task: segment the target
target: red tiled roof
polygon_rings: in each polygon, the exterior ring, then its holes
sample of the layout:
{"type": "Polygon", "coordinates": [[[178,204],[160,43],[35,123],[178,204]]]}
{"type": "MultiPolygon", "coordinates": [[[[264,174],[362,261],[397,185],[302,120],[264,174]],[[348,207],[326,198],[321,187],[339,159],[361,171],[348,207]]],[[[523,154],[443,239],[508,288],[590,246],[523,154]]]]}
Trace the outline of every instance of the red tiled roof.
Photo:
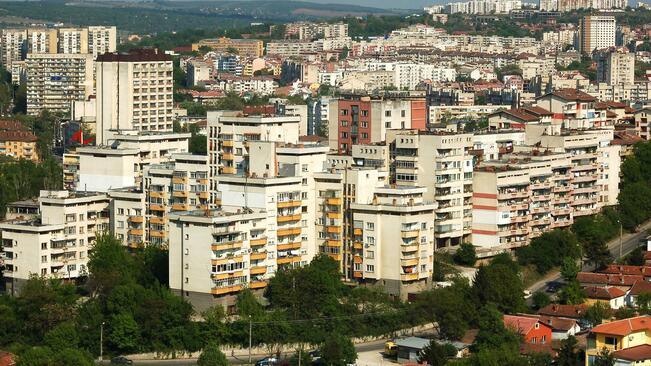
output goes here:
{"type": "Polygon", "coordinates": [[[16,366],[15,357],[13,354],[6,352],[0,351],[0,366],[16,366]]]}
{"type": "Polygon", "coordinates": [[[598,272],[601,273],[614,274],[633,275],[643,275],[645,266],[623,265],[612,264],[607,266],[603,269],[598,272]]]}
{"type": "Polygon", "coordinates": [[[570,305],[554,304],[550,304],[539,310],[537,314],[542,315],[561,317],[578,319],[583,317],[587,309],[587,305],[570,305]]]}
{"type": "Polygon", "coordinates": [[[6,141],[29,142],[37,142],[37,137],[30,132],[24,131],[0,131],[0,141],[6,141]]]}
{"type": "Polygon", "coordinates": [[[14,120],[0,120],[0,130],[9,130],[13,131],[18,130],[25,130],[25,128],[22,124],[21,122],[14,120]]]}
{"type": "Polygon", "coordinates": [[[634,134],[622,131],[616,131],[618,132],[614,132],[614,138],[612,142],[613,144],[618,145],[633,145],[638,142],[643,141],[641,137],[634,134]]]}
{"type": "Polygon", "coordinates": [[[633,286],[630,291],[631,296],[632,295],[638,295],[644,293],[651,293],[651,282],[642,280],[643,281],[637,281],[633,286]]]}
{"type": "MultiPolygon", "coordinates": [[[[508,315],[504,315],[503,319],[505,327],[516,331],[522,335],[526,335],[534,328],[535,324],[540,323],[539,317],[533,315],[525,316],[508,315]]],[[[544,326],[550,327],[549,326],[541,323],[544,326]]]]}
{"type": "Polygon", "coordinates": [[[537,106],[525,106],[521,108],[521,109],[530,114],[532,114],[538,116],[549,116],[553,115],[553,113],[541,107],[537,106]]]}
{"type": "Polygon", "coordinates": [[[651,359],[651,345],[647,344],[643,344],[636,346],[627,348],[613,352],[612,355],[615,359],[621,359],[631,361],[640,361],[647,360],[651,359]]]}
{"type": "Polygon", "coordinates": [[[578,324],[576,319],[566,318],[562,317],[548,316],[542,315],[544,316],[540,316],[540,322],[550,326],[554,330],[568,331],[578,324]]]}
{"type": "Polygon", "coordinates": [[[560,98],[566,100],[571,101],[592,102],[596,100],[594,97],[584,92],[575,89],[568,88],[558,89],[547,95],[552,95],[560,98]]]}
{"type": "Polygon", "coordinates": [[[600,333],[604,334],[625,336],[626,335],[643,330],[651,330],[651,316],[645,315],[643,316],[635,317],[611,322],[598,325],[592,329],[592,333],[600,333]]]}
{"type": "Polygon", "coordinates": [[[618,286],[631,286],[635,284],[638,280],[643,280],[645,276],[639,275],[627,275],[613,274],[599,273],[583,272],[579,272],[576,278],[580,283],[585,284],[617,285],[618,286]]]}
{"type": "Polygon", "coordinates": [[[610,300],[616,298],[623,297],[626,293],[622,290],[615,287],[605,287],[589,286],[584,289],[586,296],[591,299],[610,300]]]}

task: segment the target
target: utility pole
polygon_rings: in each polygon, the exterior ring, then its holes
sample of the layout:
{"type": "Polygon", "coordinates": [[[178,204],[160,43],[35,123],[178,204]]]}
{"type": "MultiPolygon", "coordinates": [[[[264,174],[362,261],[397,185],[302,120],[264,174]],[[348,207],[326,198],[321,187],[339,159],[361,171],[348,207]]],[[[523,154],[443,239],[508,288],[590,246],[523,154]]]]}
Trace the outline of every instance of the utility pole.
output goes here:
{"type": "Polygon", "coordinates": [[[619,245],[620,243],[619,250],[619,257],[621,258],[623,254],[623,227],[621,221],[620,222],[620,228],[619,245]]]}
{"type": "Polygon", "coordinates": [[[100,326],[100,362],[102,362],[103,358],[103,331],[105,322],[102,322],[100,326]]]}
{"type": "Polygon", "coordinates": [[[252,319],[250,314],[249,316],[249,338],[248,357],[248,364],[250,365],[252,362],[251,347],[252,349],[252,319]]]}

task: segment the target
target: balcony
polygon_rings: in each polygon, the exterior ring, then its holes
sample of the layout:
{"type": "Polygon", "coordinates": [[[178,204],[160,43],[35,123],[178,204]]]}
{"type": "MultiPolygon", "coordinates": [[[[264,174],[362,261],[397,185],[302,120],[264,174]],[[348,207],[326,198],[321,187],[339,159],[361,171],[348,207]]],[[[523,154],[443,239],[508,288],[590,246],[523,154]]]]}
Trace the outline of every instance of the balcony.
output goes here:
{"type": "Polygon", "coordinates": [[[359,236],[363,235],[363,230],[360,228],[355,228],[353,232],[353,233],[355,236],[359,236]]]}
{"type": "Polygon", "coordinates": [[[211,262],[214,265],[218,265],[222,264],[231,263],[243,262],[243,256],[241,255],[236,256],[230,255],[217,259],[212,259],[211,262]]]}
{"type": "Polygon", "coordinates": [[[189,205],[185,204],[173,204],[172,206],[172,210],[175,211],[189,211],[189,205]]]}
{"type": "Polygon", "coordinates": [[[214,295],[222,295],[241,291],[243,287],[242,285],[233,285],[235,286],[219,287],[213,287],[211,293],[214,295]]]}
{"type": "Polygon", "coordinates": [[[360,242],[357,241],[353,243],[353,249],[358,250],[363,250],[363,244],[360,242]]]}
{"type": "Polygon", "coordinates": [[[236,169],[233,167],[227,166],[225,166],[221,168],[223,174],[234,174],[236,173],[236,169]]]}
{"type": "Polygon", "coordinates": [[[342,203],[342,199],[337,197],[338,198],[329,198],[326,200],[326,204],[329,205],[333,205],[340,206],[342,203]]]}
{"type": "Polygon", "coordinates": [[[239,249],[242,247],[242,241],[235,241],[231,242],[219,243],[213,243],[210,248],[214,251],[230,250],[239,249]]]}
{"type": "Polygon", "coordinates": [[[277,216],[277,221],[278,223],[293,222],[300,221],[301,219],[301,215],[299,214],[295,214],[297,215],[281,215],[277,216]]]}
{"type": "Polygon", "coordinates": [[[166,235],[164,231],[154,230],[150,230],[149,234],[150,234],[151,237],[163,238],[167,236],[166,235]]]}
{"type": "Polygon", "coordinates": [[[251,281],[249,287],[252,289],[259,289],[264,288],[267,286],[267,282],[263,281],[251,281]]]}
{"type": "Polygon", "coordinates": [[[359,279],[363,278],[363,273],[360,271],[354,271],[353,273],[353,277],[357,279],[359,279]]]}
{"type": "Polygon", "coordinates": [[[222,140],[222,146],[227,147],[233,147],[233,140],[222,140]]]}
{"type": "Polygon", "coordinates": [[[417,228],[416,230],[403,230],[401,233],[401,237],[406,239],[407,238],[415,238],[419,236],[420,232],[417,228]]]}
{"type": "Polygon", "coordinates": [[[553,188],[553,192],[557,193],[564,192],[568,192],[571,190],[571,186],[569,185],[561,185],[557,186],[554,186],[553,188]]]}
{"type": "Polygon", "coordinates": [[[327,218],[332,219],[342,219],[342,214],[339,212],[328,212],[327,214],[327,218]]]}
{"type": "Polygon", "coordinates": [[[574,183],[589,182],[595,181],[598,179],[598,175],[596,174],[586,174],[588,175],[576,176],[572,179],[573,184],[574,183]]]}
{"type": "Polygon", "coordinates": [[[186,191],[174,191],[172,194],[173,197],[186,198],[189,196],[188,192],[186,191]]]}
{"type": "Polygon", "coordinates": [[[302,203],[300,200],[290,200],[292,201],[287,201],[277,202],[277,208],[287,208],[300,207],[302,203]]]}
{"type": "Polygon", "coordinates": [[[241,277],[244,275],[243,271],[239,270],[239,271],[224,272],[218,273],[213,273],[212,276],[213,279],[222,280],[234,277],[241,277]]]}
{"type": "Polygon", "coordinates": [[[418,273],[410,273],[408,274],[401,274],[400,277],[401,281],[411,281],[418,280],[418,273]]]}
{"type": "Polygon", "coordinates": [[[221,157],[223,161],[224,160],[231,160],[231,162],[234,158],[234,155],[231,153],[222,153],[221,157]]]}
{"type": "Polygon", "coordinates": [[[250,260],[252,261],[259,260],[263,260],[267,258],[267,252],[265,251],[261,251],[263,252],[254,252],[250,254],[250,260]]]}
{"type": "Polygon", "coordinates": [[[506,192],[502,193],[498,193],[497,198],[499,200],[503,200],[517,198],[524,198],[529,197],[530,194],[528,190],[521,190],[523,191],[506,192]]]}
{"type": "Polygon", "coordinates": [[[140,241],[130,241],[128,242],[127,243],[127,247],[131,248],[132,249],[139,249],[144,248],[144,243],[140,241]]]}
{"type": "Polygon", "coordinates": [[[261,275],[266,273],[267,271],[267,270],[266,266],[254,266],[250,268],[250,274],[253,275],[261,275]]]}
{"type": "Polygon", "coordinates": [[[144,232],[143,231],[142,229],[129,229],[128,231],[128,235],[138,236],[142,236],[144,232]]]}
{"type": "Polygon", "coordinates": [[[144,218],[141,216],[130,216],[128,219],[129,222],[136,223],[142,223],[144,222],[144,218]]]}
{"type": "Polygon", "coordinates": [[[163,205],[157,204],[150,204],[149,208],[150,208],[151,211],[165,211],[165,207],[163,205]]]}
{"type": "Polygon", "coordinates": [[[573,190],[573,194],[591,193],[595,193],[599,191],[599,188],[596,186],[589,186],[591,187],[574,188],[573,190]]]}
{"type": "Polygon", "coordinates": [[[418,265],[419,261],[418,258],[413,258],[411,259],[401,259],[401,266],[413,266],[418,265]]]}
{"type": "Polygon", "coordinates": [[[342,258],[341,254],[329,253],[327,255],[334,260],[339,262],[343,259],[342,258]]]}
{"type": "Polygon", "coordinates": [[[288,250],[297,250],[301,248],[302,247],[302,243],[300,242],[291,242],[293,243],[278,244],[277,246],[277,250],[281,251],[288,250]]]}
{"type": "Polygon", "coordinates": [[[166,220],[164,217],[152,216],[149,220],[151,224],[157,224],[162,225],[166,224],[166,220]]]}
{"type": "Polygon", "coordinates": [[[186,177],[173,177],[172,179],[172,183],[175,184],[187,184],[188,180],[188,178],[186,177]]]}
{"type": "Polygon", "coordinates": [[[300,235],[301,233],[301,228],[285,228],[281,229],[278,229],[277,232],[277,236],[281,236],[300,235]]]}
{"type": "Polygon", "coordinates": [[[551,199],[551,195],[547,194],[543,195],[535,195],[531,196],[531,200],[534,201],[548,201],[551,199]]]}
{"type": "Polygon", "coordinates": [[[266,245],[267,243],[267,238],[265,237],[261,238],[251,239],[250,241],[250,245],[253,246],[257,246],[266,245]]]}
{"type": "Polygon", "coordinates": [[[209,199],[210,197],[210,193],[205,191],[200,191],[202,192],[198,192],[198,197],[202,199],[209,199]]]}
{"type": "Polygon", "coordinates": [[[277,261],[276,261],[278,265],[287,264],[291,263],[300,262],[301,258],[301,256],[286,256],[288,257],[278,258],[277,261]]]}
{"type": "Polygon", "coordinates": [[[401,247],[401,251],[404,252],[413,252],[418,251],[419,247],[420,246],[416,243],[408,245],[402,245],[401,247]]]}

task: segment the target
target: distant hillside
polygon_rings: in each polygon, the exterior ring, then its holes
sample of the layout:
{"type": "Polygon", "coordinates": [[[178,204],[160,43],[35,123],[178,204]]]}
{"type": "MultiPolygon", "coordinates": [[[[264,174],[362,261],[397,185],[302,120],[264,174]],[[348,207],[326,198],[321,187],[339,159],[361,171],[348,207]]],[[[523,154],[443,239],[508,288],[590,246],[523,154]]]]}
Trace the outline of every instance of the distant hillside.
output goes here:
{"type": "Polygon", "coordinates": [[[9,19],[36,20],[50,22],[60,22],[77,25],[116,25],[120,30],[138,33],[154,33],[180,31],[186,29],[227,29],[243,27],[253,22],[285,22],[299,20],[327,19],[331,17],[377,15],[394,15],[402,13],[398,11],[352,5],[332,4],[321,4],[298,1],[169,1],[78,1],[49,0],[45,1],[0,1],[0,22],[4,23],[9,19]]]}

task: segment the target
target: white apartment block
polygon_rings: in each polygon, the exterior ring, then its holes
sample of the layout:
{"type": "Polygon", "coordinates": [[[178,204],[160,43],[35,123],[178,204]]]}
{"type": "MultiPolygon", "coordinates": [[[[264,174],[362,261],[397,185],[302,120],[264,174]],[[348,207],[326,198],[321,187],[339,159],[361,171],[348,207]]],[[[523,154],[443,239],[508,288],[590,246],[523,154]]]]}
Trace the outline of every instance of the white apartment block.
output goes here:
{"type": "Polygon", "coordinates": [[[88,41],[87,52],[92,54],[95,59],[99,55],[106,53],[115,52],[117,48],[117,31],[115,26],[88,26],[88,41]]]}
{"type": "Polygon", "coordinates": [[[635,80],[635,54],[630,52],[624,48],[617,49],[609,49],[602,52],[598,52],[595,56],[597,62],[596,83],[605,83],[609,85],[630,84],[634,84],[635,80]]]}
{"type": "Polygon", "coordinates": [[[57,30],[44,28],[45,29],[31,28],[27,30],[27,53],[57,53],[57,44],[58,40],[57,35],[57,30]]]}
{"type": "Polygon", "coordinates": [[[317,38],[323,38],[328,39],[335,38],[343,38],[348,37],[348,24],[341,22],[337,23],[299,23],[297,27],[297,32],[300,40],[311,41],[317,38]]]}
{"type": "Polygon", "coordinates": [[[58,52],[65,54],[85,54],[89,53],[88,46],[88,28],[58,28],[58,52]]]}
{"type": "Polygon", "coordinates": [[[289,40],[287,41],[283,41],[269,42],[266,47],[267,53],[269,55],[275,55],[287,58],[292,57],[298,57],[304,54],[315,53],[320,52],[324,50],[324,40],[313,41],[295,41],[289,40]]]}
{"type": "Polygon", "coordinates": [[[434,234],[436,249],[458,245],[470,239],[472,216],[471,201],[473,193],[473,156],[469,153],[473,146],[473,134],[431,133],[398,132],[395,137],[395,183],[399,185],[425,187],[426,191],[423,196],[426,201],[436,201],[434,234]]]}
{"type": "Polygon", "coordinates": [[[635,114],[635,126],[637,134],[643,139],[647,141],[651,139],[651,132],[650,128],[651,116],[651,108],[643,108],[636,111],[635,114]]]}
{"type": "Polygon", "coordinates": [[[27,50],[26,49],[27,31],[24,29],[4,29],[1,31],[0,50],[0,58],[3,66],[8,70],[10,70],[13,62],[23,60],[23,57],[27,50]]]}
{"type": "Polygon", "coordinates": [[[97,110],[96,131],[98,144],[107,144],[109,130],[166,131],[172,131],[173,113],[173,89],[172,62],[171,57],[155,50],[135,50],[128,54],[106,53],[97,57],[96,67],[97,110]]]}
{"type": "Polygon", "coordinates": [[[73,102],[86,100],[93,92],[93,63],[92,56],[87,54],[28,54],[26,59],[27,79],[27,114],[32,115],[37,115],[44,110],[52,112],[69,112],[73,102]]]}
{"type": "Polygon", "coordinates": [[[145,246],[145,228],[146,226],[145,215],[147,208],[145,201],[145,193],[141,188],[131,187],[111,190],[107,193],[110,200],[110,233],[119,240],[126,246],[130,248],[141,248],[145,246]]]}
{"type": "Polygon", "coordinates": [[[427,64],[405,64],[399,63],[394,66],[394,75],[395,79],[394,84],[398,89],[404,89],[413,90],[421,81],[428,80],[432,82],[448,82],[455,81],[456,77],[456,70],[452,68],[448,68],[427,64]]]}
{"type": "Polygon", "coordinates": [[[614,16],[599,15],[595,16],[586,16],[580,19],[580,32],[579,43],[580,51],[585,54],[590,54],[596,49],[603,49],[615,46],[616,24],[616,20],[614,16]]]}
{"type": "Polygon", "coordinates": [[[191,60],[187,62],[186,70],[187,68],[187,80],[190,85],[193,86],[197,85],[204,81],[210,80],[211,67],[208,63],[203,61],[197,60],[191,60]]]}
{"type": "Polygon", "coordinates": [[[350,207],[353,217],[353,245],[361,249],[353,254],[353,278],[365,284],[382,286],[387,293],[405,300],[408,293],[425,290],[430,282],[432,274],[434,243],[435,203],[422,201],[426,189],[419,187],[392,186],[376,188],[372,202],[363,204],[351,202],[350,207]]]}
{"type": "Polygon", "coordinates": [[[109,229],[109,217],[108,213],[109,199],[103,194],[89,192],[41,191],[39,200],[41,219],[32,221],[9,221],[0,223],[0,229],[2,233],[2,251],[7,267],[4,273],[7,288],[10,293],[19,293],[22,286],[31,275],[70,280],[87,275],[88,254],[98,235],[109,229]]]}
{"type": "Polygon", "coordinates": [[[449,14],[461,13],[470,14],[507,14],[512,10],[522,9],[522,0],[472,0],[465,2],[458,2],[448,3],[445,7],[445,12],[449,14]]]}

